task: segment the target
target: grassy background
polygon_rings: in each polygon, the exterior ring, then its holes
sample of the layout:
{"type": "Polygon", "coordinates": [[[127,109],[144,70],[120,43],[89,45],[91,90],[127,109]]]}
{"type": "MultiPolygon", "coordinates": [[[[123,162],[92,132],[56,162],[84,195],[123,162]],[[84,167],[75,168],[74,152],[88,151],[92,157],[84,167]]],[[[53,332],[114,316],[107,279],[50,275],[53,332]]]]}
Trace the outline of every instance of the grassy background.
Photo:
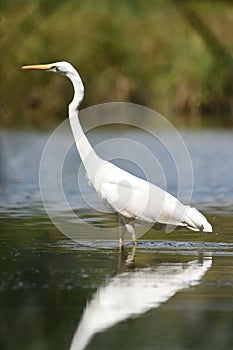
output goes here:
{"type": "Polygon", "coordinates": [[[85,99],[82,107],[110,101],[120,101],[138,103],[152,108],[169,118],[177,125],[187,126],[218,125],[227,126],[233,124],[233,84],[232,63],[233,41],[232,33],[233,15],[233,8],[230,1],[204,1],[159,0],[153,1],[145,0],[129,1],[101,0],[97,1],[71,0],[64,1],[58,0],[1,0],[1,37],[0,41],[1,51],[0,59],[1,77],[0,124],[5,126],[28,125],[42,128],[52,126],[66,116],[67,105],[72,95],[72,89],[68,81],[61,77],[35,72],[23,72],[19,69],[22,64],[47,63],[65,59],[70,62],[78,69],[86,87],[85,99]]]}

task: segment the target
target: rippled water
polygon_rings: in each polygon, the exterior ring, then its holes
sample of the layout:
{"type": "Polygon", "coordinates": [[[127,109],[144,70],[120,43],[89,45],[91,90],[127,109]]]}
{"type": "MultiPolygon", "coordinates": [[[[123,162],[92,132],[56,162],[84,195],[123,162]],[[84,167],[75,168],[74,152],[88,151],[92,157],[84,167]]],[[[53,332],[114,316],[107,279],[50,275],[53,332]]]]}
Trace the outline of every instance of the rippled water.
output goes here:
{"type": "MultiPolygon", "coordinates": [[[[135,254],[129,241],[122,253],[118,252],[117,237],[95,241],[87,238],[79,244],[64,236],[48,219],[41,202],[38,181],[38,171],[42,151],[49,135],[45,133],[0,131],[0,187],[1,191],[0,208],[0,349],[11,349],[120,349],[231,349],[233,342],[232,326],[233,322],[233,166],[232,158],[233,132],[208,130],[204,131],[184,131],[182,135],[189,149],[193,164],[194,180],[192,203],[204,212],[214,227],[214,233],[208,235],[184,230],[176,231],[169,234],[151,229],[140,241],[135,254]],[[131,258],[135,255],[134,264],[131,258]]],[[[102,208],[94,192],[88,185],[83,172],[80,176],[81,190],[77,183],[77,175],[80,163],[75,150],[71,149],[65,161],[63,182],[67,197],[79,220],[73,223],[76,231],[84,234],[98,228],[108,229],[117,226],[117,218],[113,213],[99,212],[96,207],[102,208]],[[89,208],[93,203],[94,209],[89,208]]],[[[140,140],[154,152],[158,152],[158,145],[146,135],[134,130],[116,130],[112,134],[103,131],[89,136],[95,144],[114,135],[140,140]]],[[[157,155],[163,166],[169,191],[176,194],[178,181],[174,165],[161,148],[157,155]]],[[[140,176],[140,169],[118,158],[118,164],[140,176]]],[[[67,221],[74,219],[57,204],[56,211],[67,221]]],[[[59,146],[54,154],[55,161],[59,156],[59,146]]],[[[158,173],[158,184],[163,179],[158,173]]]]}

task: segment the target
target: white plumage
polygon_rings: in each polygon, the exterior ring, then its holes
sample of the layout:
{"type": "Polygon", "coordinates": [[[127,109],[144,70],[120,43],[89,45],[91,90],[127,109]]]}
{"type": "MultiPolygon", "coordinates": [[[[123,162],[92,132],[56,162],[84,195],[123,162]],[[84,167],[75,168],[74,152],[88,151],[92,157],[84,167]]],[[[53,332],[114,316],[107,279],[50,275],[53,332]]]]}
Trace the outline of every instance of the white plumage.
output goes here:
{"type": "Polygon", "coordinates": [[[151,224],[168,225],[174,227],[178,226],[197,231],[212,232],[212,227],[205,217],[196,209],[182,204],[178,199],[157,186],[150,183],[127,172],[111,163],[100,158],[95,152],[85,135],[80,124],[78,116],[78,108],[84,96],[84,89],[82,81],[77,71],[68,62],[57,62],[53,64],[25,66],[21,69],[32,69],[43,70],[53,72],[67,76],[73,84],[74,90],[74,97],[69,106],[69,118],[71,127],[77,148],[87,173],[89,180],[103,201],[118,213],[120,226],[120,245],[123,244],[124,237],[126,230],[130,233],[133,241],[136,243],[136,238],[134,230],[134,226],[135,220],[151,224]]]}

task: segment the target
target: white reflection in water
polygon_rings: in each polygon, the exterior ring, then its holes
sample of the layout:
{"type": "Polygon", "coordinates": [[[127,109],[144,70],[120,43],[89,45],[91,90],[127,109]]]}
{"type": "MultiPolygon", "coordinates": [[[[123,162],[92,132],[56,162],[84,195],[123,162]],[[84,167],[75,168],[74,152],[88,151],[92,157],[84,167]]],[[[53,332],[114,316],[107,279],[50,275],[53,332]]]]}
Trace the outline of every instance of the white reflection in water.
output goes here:
{"type": "Polygon", "coordinates": [[[87,305],[72,341],[70,350],[81,350],[85,348],[96,333],[103,331],[119,322],[131,317],[144,313],[150,309],[158,307],[160,304],[166,301],[176,293],[181,290],[190,286],[197,285],[206,272],[212,265],[212,257],[204,257],[201,263],[196,259],[187,263],[162,263],[156,266],[152,267],[139,268],[134,270],[121,273],[112,278],[105,286],[101,286],[93,296],[91,300],[87,305]]]}

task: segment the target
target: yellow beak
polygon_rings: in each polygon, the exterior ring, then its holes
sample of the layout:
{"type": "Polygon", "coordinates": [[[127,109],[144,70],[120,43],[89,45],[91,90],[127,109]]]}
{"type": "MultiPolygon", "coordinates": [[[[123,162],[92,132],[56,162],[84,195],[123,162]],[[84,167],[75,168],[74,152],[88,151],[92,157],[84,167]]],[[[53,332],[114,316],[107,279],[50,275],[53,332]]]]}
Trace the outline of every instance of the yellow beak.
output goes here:
{"type": "Polygon", "coordinates": [[[30,65],[22,66],[21,69],[26,70],[48,70],[52,68],[52,66],[48,64],[41,64],[39,65],[30,65]]]}

